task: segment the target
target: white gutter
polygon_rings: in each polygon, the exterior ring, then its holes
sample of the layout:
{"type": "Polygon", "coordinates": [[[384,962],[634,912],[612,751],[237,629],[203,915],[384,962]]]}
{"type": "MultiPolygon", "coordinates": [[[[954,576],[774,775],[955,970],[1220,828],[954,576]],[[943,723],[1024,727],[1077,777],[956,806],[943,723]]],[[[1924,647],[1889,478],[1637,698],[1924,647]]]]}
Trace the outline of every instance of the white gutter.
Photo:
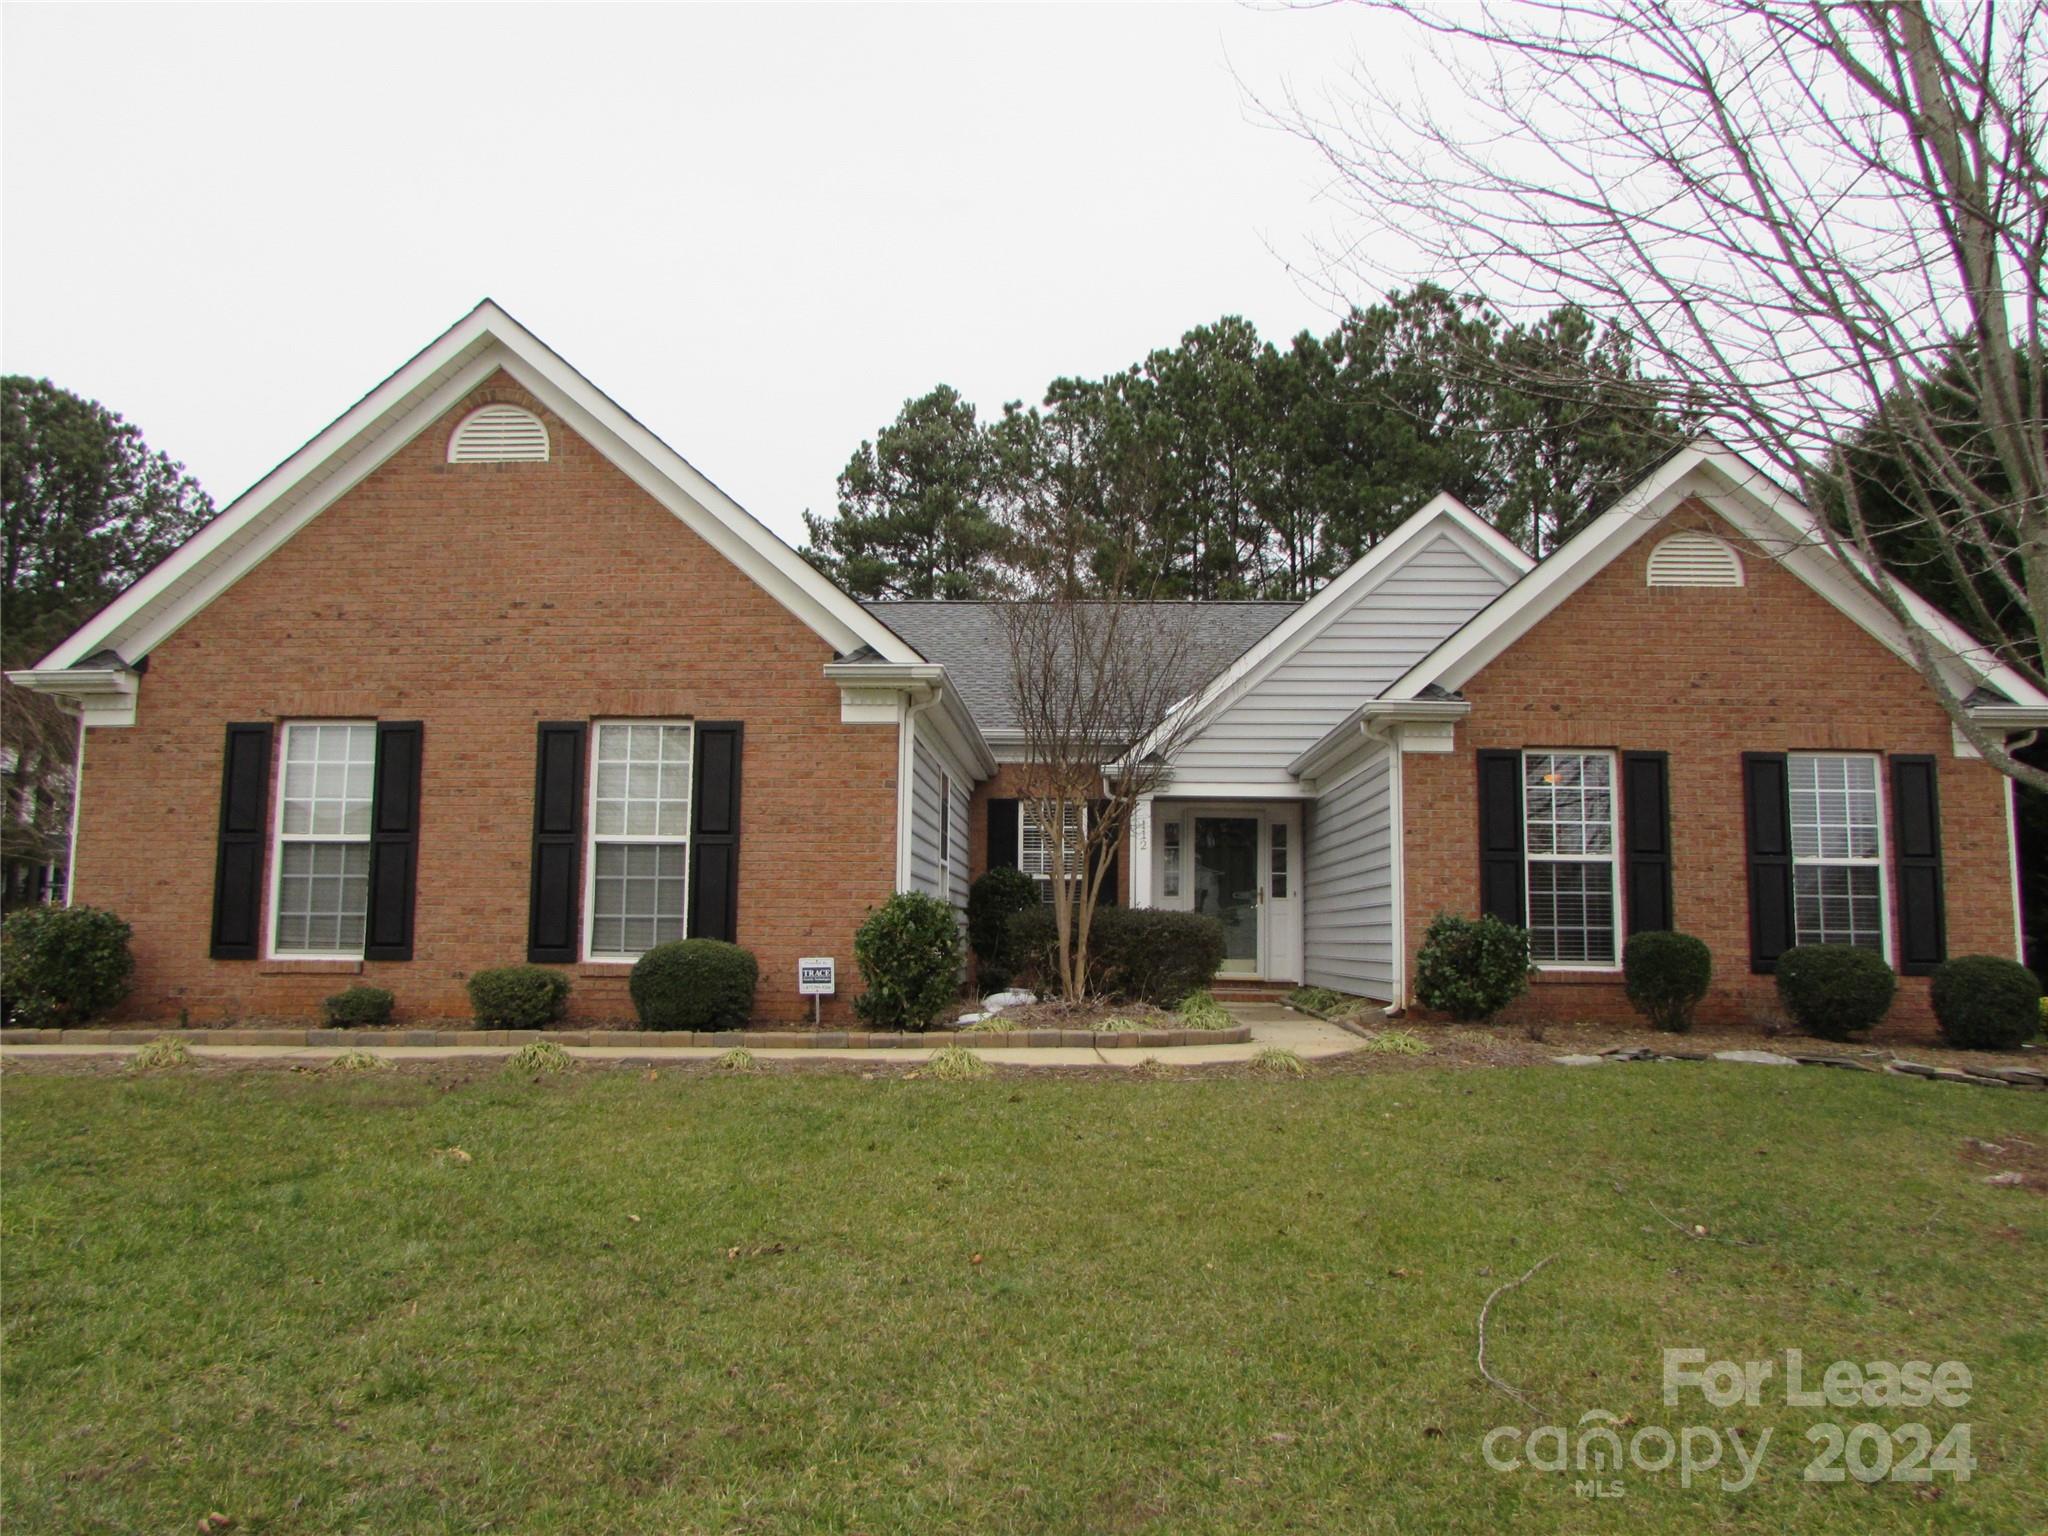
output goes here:
{"type": "Polygon", "coordinates": [[[122,726],[133,725],[140,675],[125,666],[74,667],[32,668],[7,672],[7,679],[26,690],[59,699],[80,714],[84,724],[122,726]]]}
{"type": "Polygon", "coordinates": [[[74,906],[77,877],[77,852],[83,785],[83,775],[87,735],[85,721],[81,715],[78,726],[77,745],[73,768],[73,788],[65,879],[65,907],[74,906]]]}
{"type": "Polygon", "coordinates": [[[1458,722],[1471,714],[1471,702],[1460,698],[1401,700],[1373,699],[1363,704],[1287,765],[1289,774],[1298,779],[1313,778],[1317,770],[1354,745],[1358,739],[1392,740],[1390,733],[1403,723],[1458,722]]]}

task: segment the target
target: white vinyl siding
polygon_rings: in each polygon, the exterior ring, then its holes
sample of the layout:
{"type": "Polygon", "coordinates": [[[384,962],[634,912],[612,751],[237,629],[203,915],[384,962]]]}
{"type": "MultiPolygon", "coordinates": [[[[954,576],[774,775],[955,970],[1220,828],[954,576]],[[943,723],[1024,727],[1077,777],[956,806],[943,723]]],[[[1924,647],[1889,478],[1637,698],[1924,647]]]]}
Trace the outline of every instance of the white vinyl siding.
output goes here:
{"type": "Polygon", "coordinates": [[[964,916],[967,892],[967,830],[969,791],[965,780],[945,766],[938,752],[925,741],[921,730],[913,742],[909,888],[949,902],[964,916]]]}
{"type": "Polygon", "coordinates": [[[1614,758],[1608,752],[1524,752],[1522,766],[1527,928],[1532,960],[1540,966],[1568,968],[1609,968],[1619,964],[1619,941],[1614,758]]]}
{"type": "Polygon", "coordinates": [[[585,952],[591,959],[632,961],[657,943],[684,938],[687,928],[688,843],[692,786],[693,728],[688,722],[599,721],[593,729],[585,913],[585,952]]]}
{"type": "Polygon", "coordinates": [[[1381,691],[1503,590],[1505,581],[1448,533],[1439,533],[1423,543],[1236,700],[1227,705],[1175,755],[1174,773],[1180,781],[1293,788],[1286,766],[1360,704],[1381,691]]]}
{"type": "Polygon", "coordinates": [[[1868,755],[1791,754],[1787,760],[1794,881],[1794,943],[1856,945],[1884,954],[1887,946],[1883,867],[1884,848],[1878,760],[1868,755]]]}
{"type": "Polygon", "coordinates": [[[1392,997],[1395,927],[1391,801],[1392,753],[1386,746],[1374,750],[1363,767],[1334,783],[1306,808],[1301,875],[1304,904],[1303,982],[1374,999],[1392,997]]]}
{"type": "Polygon", "coordinates": [[[368,900],[371,821],[376,738],[374,723],[292,722],[284,726],[273,861],[271,953],[296,958],[360,958],[364,945],[368,900]]]}

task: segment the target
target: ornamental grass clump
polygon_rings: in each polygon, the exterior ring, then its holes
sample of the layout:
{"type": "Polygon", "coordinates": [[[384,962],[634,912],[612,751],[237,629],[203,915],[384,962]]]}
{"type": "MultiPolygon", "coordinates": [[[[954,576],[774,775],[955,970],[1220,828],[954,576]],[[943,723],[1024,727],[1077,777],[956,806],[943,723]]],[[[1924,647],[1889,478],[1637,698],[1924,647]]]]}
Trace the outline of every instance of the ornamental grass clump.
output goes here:
{"type": "Polygon", "coordinates": [[[128,1070],[142,1072],[180,1068],[192,1065],[195,1059],[183,1041],[171,1035],[146,1044],[129,1059],[128,1070]]]}
{"type": "Polygon", "coordinates": [[[569,1069],[573,1060],[565,1048],[551,1040],[535,1040],[522,1045],[507,1058],[505,1070],[511,1074],[538,1076],[559,1074],[569,1069]]]}
{"type": "Polygon", "coordinates": [[[942,1081],[958,1081],[985,1078],[991,1075],[992,1069],[987,1061],[975,1052],[959,1045],[949,1045],[935,1051],[925,1067],[929,1076],[942,1081]]]}
{"type": "Polygon", "coordinates": [[[752,1052],[743,1047],[732,1047],[714,1060],[712,1064],[715,1070],[731,1073],[751,1072],[757,1070],[757,1061],[752,1052]]]}
{"type": "Polygon", "coordinates": [[[388,1059],[364,1049],[349,1049],[341,1052],[328,1062],[329,1070],[347,1073],[393,1070],[393,1063],[388,1059]]]}
{"type": "Polygon", "coordinates": [[[1199,990],[1186,996],[1175,1011],[1179,1027],[1194,1030],[1221,1030],[1233,1027],[1235,1021],[1229,1011],[1206,990],[1199,990]]]}
{"type": "Polygon", "coordinates": [[[1270,1046],[1260,1049],[1250,1060],[1250,1069],[1262,1075],[1275,1076],[1298,1076],[1307,1073],[1307,1064],[1297,1053],[1284,1047],[1270,1046]]]}

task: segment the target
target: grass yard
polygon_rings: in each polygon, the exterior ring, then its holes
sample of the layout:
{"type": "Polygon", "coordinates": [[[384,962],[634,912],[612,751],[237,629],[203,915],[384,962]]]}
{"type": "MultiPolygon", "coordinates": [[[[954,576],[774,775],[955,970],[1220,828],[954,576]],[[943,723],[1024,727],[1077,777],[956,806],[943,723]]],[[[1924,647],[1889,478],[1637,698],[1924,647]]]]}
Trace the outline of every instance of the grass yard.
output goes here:
{"type": "Polygon", "coordinates": [[[186,1071],[125,1078],[16,1071],[0,1083],[0,1286],[4,1519],[9,1532],[190,1532],[217,1510],[240,1532],[1422,1532],[2035,1532],[2048,1525],[2048,1203],[2037,1189],[1987,1186],[1968,1139],[2048,1146],[2048,1096],[1813,1069],[1654,1064],[1589,1070],[1397,1071],[1284,1078],[1012,1075],[955,1083],[842,1073],[584,1070],[536,1083],[491,1075],[186,1071]],[[1480,1441],[1494,1426],[1576,1425],[1596,1408],[1644,1425],[1775,1431],[1754,1487],[1625,1472],[1621,1498],[1578,1498],[1570,1474],[1490,1471],[1480,1441]],[[1740,1359],[1963,1360],[1976,1380],[1966,1409],[1788,1408],[1774,1379],[1757,1409],[1662,1403],[1662,1348],[1740,1359]],[[1807,1428],[1821,1420],[1971,1424],[1977,1471],[1966,1483],[1806,1483],[1807,1428]],[[1490,1291],[1552,1253],[1552,1263],[1492,1306],[1488,1362],[1531,1406],[1485,1384],[1474,1367],[1475,1320],[1490,1291]]]}

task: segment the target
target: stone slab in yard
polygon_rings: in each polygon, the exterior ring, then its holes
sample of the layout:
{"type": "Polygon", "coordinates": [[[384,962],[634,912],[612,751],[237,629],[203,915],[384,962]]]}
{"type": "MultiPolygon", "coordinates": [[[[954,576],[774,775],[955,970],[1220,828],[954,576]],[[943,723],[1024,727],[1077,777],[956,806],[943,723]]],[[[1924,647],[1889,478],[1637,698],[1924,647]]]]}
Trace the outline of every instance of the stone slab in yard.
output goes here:
{"type": "Polygon", "coordinates": [[[1557,1064],[1575,1067],[1606,1065],[1608,1058],[1602,1055],[1576,1054],[1567,1054],[1552,1059],[1557,1064]]]}
{"type": "Polygon", "coordinates": [[[1770,1051],[1754,1050],[1728,1050],[1713,1053],[1713,1060],[1768,1065],[1798,1065],[1795,1058],[1770,1051]]]}

